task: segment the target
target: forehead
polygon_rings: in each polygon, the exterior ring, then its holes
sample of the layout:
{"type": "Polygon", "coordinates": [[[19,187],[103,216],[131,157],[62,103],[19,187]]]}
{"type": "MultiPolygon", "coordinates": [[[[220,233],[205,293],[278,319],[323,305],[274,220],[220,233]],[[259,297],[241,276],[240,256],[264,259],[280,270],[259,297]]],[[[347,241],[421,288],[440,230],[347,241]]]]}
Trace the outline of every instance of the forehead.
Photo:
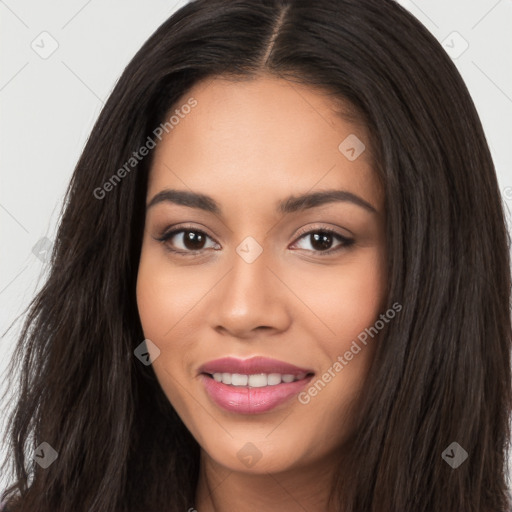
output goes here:
{"type": "Polygon", "coordinates": [[[379,186],[372,166],[367,130],[363,125],[348,121],[336,112],[339,102],[335,105],[330,97],[312,88],[277,78],[265,77],[237,83],[220,77],[201,82],[188,91],[173,108],[173,113],[178,109],[179,120],[163,137],[156,147],[148,185],[148,197],[165,188],[190,189],[218,197],[220,201],[268,202],[280,196],[320,189],[333,188],[347,189],[364,197],[378,206],[382,200],[379,186]],[[179,110],[191,97],[198,103],[191,109],[179,110]]]}

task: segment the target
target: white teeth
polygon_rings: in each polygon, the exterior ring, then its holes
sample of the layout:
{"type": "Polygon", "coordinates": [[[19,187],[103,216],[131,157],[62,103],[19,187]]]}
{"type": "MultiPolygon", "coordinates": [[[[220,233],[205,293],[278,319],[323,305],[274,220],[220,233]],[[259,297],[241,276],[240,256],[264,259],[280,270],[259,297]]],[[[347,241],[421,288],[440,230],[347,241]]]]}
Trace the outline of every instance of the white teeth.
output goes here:
{"type": "Polygon", "coordinates": [[[281,374],[275,373],[267,374],[261,373],[248,375],[242,374],[220,373],[213,373],[213,380],[237,387],[243,387],[248,385],[250,387],[261,387],[279,385],[281,382],[286,383],[290,383],[294,381],[303,379],[306,377],[306,373],[302,373],[295,376],[291,374],[281,374]]]}
{"type": "Polygon", "coordinates": [[[248,382],[248,377],[247,375],[237,374],[232,374],[231,383],[234,386],[246,386],[248,382]]]}
{"type": "Polygon", "coordinates": [[[248,377],[248,381],[249,387],[264,387],[268,385],[268,377],[264,374],[257,374],[255,375],[251,375],[248,377]]]}
{"type": "Polygon", "coordinates": [[[281,383],[281,374],[272,373],[267,376],[268,384],[269,385],[276,385],[281,383]]]}

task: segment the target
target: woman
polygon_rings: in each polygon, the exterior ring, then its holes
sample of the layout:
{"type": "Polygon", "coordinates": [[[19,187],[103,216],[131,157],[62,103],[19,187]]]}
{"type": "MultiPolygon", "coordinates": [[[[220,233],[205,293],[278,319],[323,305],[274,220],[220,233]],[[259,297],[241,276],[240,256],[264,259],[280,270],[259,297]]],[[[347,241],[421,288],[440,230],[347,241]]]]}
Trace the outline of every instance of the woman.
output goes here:
{"type": "Polygon", "coordinates": [[[406,10],[388,0],[251,1],[197,0],[180,9],[153,34],[127,67],[97,121],[72,178],[52,258],[52,273],[31,307],[12,365],[22,364],[21,391],[9,427],[16,481],[9,490],[8,511],[160,511],[294,510],[359,512],[426,511],[502,512],[510,509],[505,477],[511,407],[510,267],[507,232],[494,168],[475,107],[458,72],[437,41],[406,10]]]}

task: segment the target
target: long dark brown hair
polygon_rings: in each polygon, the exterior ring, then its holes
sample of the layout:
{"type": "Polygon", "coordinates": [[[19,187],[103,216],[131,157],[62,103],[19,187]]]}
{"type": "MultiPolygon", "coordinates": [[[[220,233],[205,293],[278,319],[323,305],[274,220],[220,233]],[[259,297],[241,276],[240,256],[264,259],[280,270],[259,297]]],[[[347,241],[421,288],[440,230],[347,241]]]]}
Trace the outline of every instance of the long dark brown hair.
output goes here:
{"type": "Polygon", "coordinates": [[[19,393],[8,422],[9,454],[3,465],[16,475],[7,495],[9,512],[184,512],[193,506],[199,466],[199,447],[161,390],[151,366],[144,366],[133,353],[144,338],[136,305],[135,288],[144,224],[144,206],[151,155],[141,160],[100,199],[97,191],[142,147],[178,101],[198,81],[220,76],[246,81],[267,74],[313,86],[351,106],[369,130],[376,174],[385,187],[388,249],[388,307],[398,301],[404,309],[383,331],[361,397],[361,406],[345,457],[332,481],[331,509],[346,512],[504,512],[508,508],[506,479],[512,405],[509,241],[495,170],[476,109],[458,71],[435,38],[406,10],[389,0],[196,0],[181,8],[159,27],[127,66],[100,115],[77,164],[66,195],[47,282],[30,305],[9,372],[19,376],[19,393]],[[45,470],[33,461],[34,449],[45,441],[58,452],[58,458],[45,470]],[[468,453],[468,459],[455,469],[441,456],[454,441],[468,453]]]}

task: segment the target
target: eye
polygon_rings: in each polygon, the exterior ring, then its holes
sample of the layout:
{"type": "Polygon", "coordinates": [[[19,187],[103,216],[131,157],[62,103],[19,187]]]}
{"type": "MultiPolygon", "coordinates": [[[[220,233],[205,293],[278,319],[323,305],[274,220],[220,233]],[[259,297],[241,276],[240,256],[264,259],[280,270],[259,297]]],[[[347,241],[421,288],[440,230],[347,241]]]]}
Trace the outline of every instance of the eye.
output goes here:
{"type": "MultiPolygon", "coordinates": [[[[220,246],[208,235],[203,231],[194,228],[180,227],[167,232],[155,239],[165,245],[166,249],[181,256],[194,256],[206,249],[220,250],[220,246]]],[[[346,237],[332,228],[321,227],[312,230],[299,232],[299,238],[291,247],[299,245],[301,241],[305,242],[302,247],[297,248],[317,253],[323,256],[336,252],[349,247],[354,244],[355,240],[346,237]],[[337,239],[338,245],[333,246],[337,239]]]]}
{"type": "MultiPolygon", "coordinates": [[[[324,255],[330,254],[349,247],[354,244],[355,240],[346,237],[340,233],[330,228],[325,227],[321,227],[316,229],[308,231],[304,233],[300,233],[299,241],[302,240],[306,242],[301,249],[319,253],[323,256],[324,255]],[[333,249],[332,246],[336,242],[336,238],[340,242],[333,249]]],[[[298,244],[298,242],[294,242],[294,246],[298,244]]]]}
{"type": "Polygon", "coordinates": [[[197,229],[188,228],[180,228],[167,232],[158,238],[156,239],[165,244],[169,251],[184,255],[193,255],[203,250],[209,248],[217,249],[221,247],[214,242],[212,238],[202,231],[197,229]],[[205,245],[208,239],[214,243],[209,246],[205,245]]]}

